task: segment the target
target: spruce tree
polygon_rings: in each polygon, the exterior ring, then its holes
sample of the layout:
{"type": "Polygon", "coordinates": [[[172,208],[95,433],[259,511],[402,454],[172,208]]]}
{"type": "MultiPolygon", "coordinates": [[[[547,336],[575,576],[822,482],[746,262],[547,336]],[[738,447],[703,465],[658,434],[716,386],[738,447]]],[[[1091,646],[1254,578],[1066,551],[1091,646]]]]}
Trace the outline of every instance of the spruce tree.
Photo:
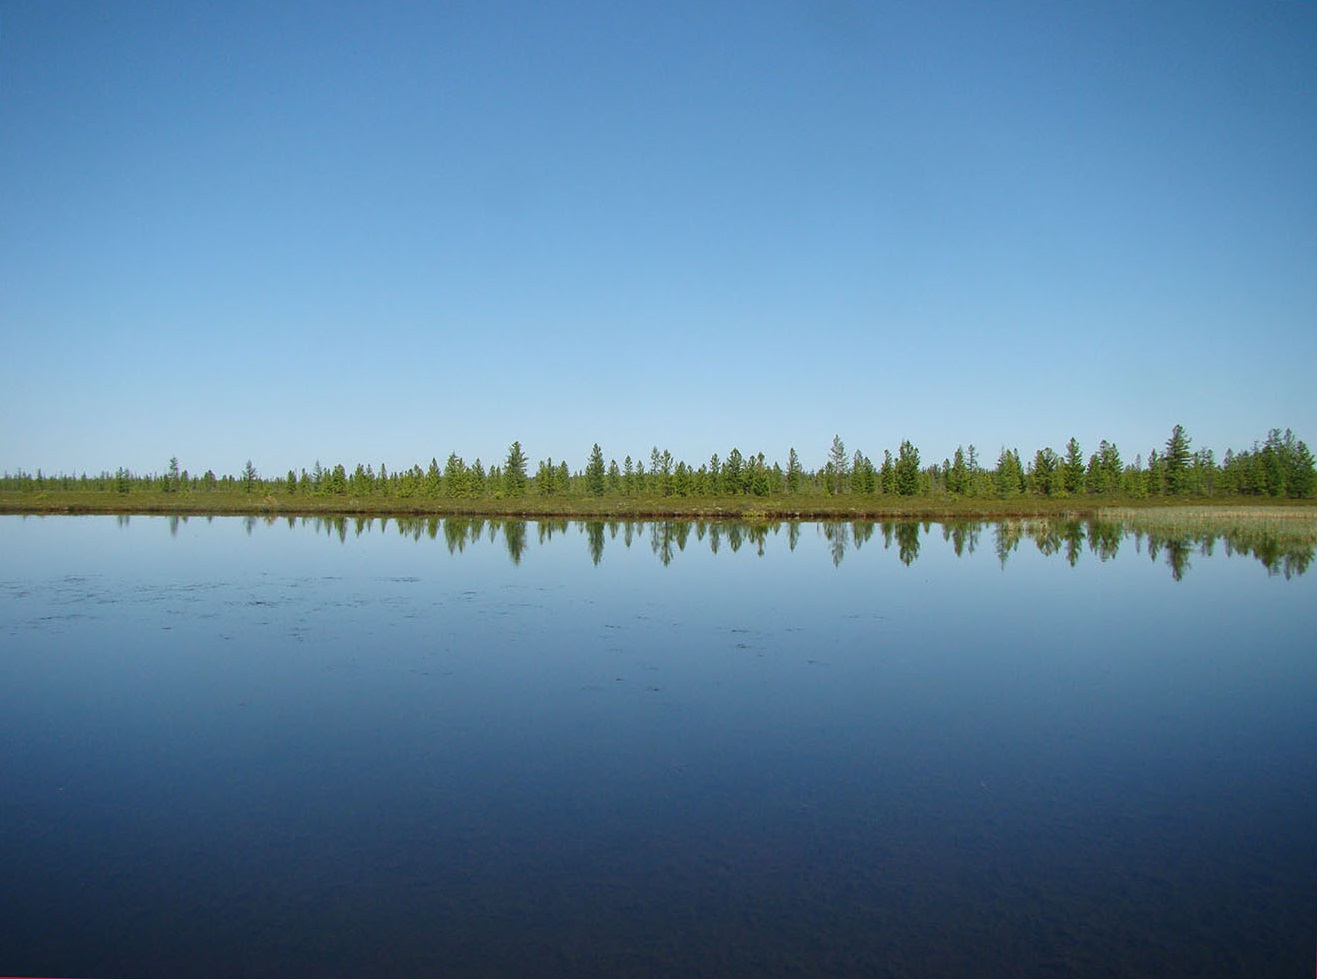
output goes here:
{"type": "Polygon", "coordinates": [[[895,465],[895,488],[898,495],[911,496],[918,494],[919,484],[919,450],[906,438],[899,446],[897,459],[895,465]]]}
{"type": "Polygon", "coordinates": [[[596,442],[592,448],[584,474],[587,491],[594,496],[603,496],[605,489],[606,470],[602,451],[600,445],[596,442]]]}
{"type": "Polygon", "coordinates": [[[1080,492],[1083,487],[1085,467],[1079,444],[1073,436],[1067,441],[1066,454],[1062,463],[1062,486],[1066,493],[1073,494],[1080,492]]]}
{"type": "Polygon", "coordinates": [[[519,497],[524,495],[527,487],[526,458],[518,441],[514,441],[509,447],[502,473],[504,492],[511,497],[519,497]]]}
{"type": "Polygon", "coordinates": [[[1161,458],[1165,489],[1168,494],[1175,495],[1186,492],[1188,488],[1188,470],[1191,459],[1190,440],[1183,427],[1177,423],[1166,443],[1166,452],[1161,458]]]}
{"type": "Polygon", "coordinates": [[[848,482],[849,466],[845,446],[839,435],[834,435],[828,462],[828,470],[831,482],[831,489],[834,494],[841,494],[847,488],[848,482]]]}
{"type": "Polygon", "coordinates": [[[802,468],[796,451],[793,446],[789,451],[788,464],[786,472],[786,490],[790,495],[799,492],[802,479],[802,468]]]}

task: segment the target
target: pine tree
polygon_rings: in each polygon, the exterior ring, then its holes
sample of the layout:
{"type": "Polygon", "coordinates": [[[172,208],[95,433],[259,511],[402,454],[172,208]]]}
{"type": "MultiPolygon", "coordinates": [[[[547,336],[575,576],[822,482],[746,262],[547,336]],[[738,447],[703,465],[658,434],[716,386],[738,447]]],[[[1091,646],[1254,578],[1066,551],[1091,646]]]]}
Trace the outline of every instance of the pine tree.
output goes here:
{"type": "Polygon", "coordinates": [[[724,492],[735,495],[744,492],[743,483],[743,458],[739,449],[733,448],[729,453],[727,458],[722,467],[721,480],[724,492]]]}
{"type": "Polygon", "coordinates": [[[1188,488],[1188,470],[1191,459],[1190,440],[1182,426],[1177,423],[1167,441],[1165,454],[1161,458],[1166,493],[1176,495],[1186,492],[1188,488]]]}
{"type": "Polygon", "coordinates": [[[600,445],[596,442],[592,448],[584,474],[587,491],[594,496],[603,496],[605,489],[606,470],[602,451],[600,445]]]}
{"type": "Polygon", "coordinates": [[[511,497],[519,497],[524,495],[527,487],[526,458],[518,441],[514,441],[509,447],[502,473],[502,480],[505,493],[511,497]]]}
{"type": "Polygon", "coordinates": [[[1024,475],[1017,450],[1010,450],[1003,448],[999,456],[994,476],[997,495],[1002,498],[1007,498],[1015,496],[1022,492],[1024,487],[1024,475]]]}
{"type": "Polygon", "coordinates": [[[1065,456],[1061,466],[1061,477],[1062,487],[1066,493],[1073,494],[1080,492],[1083,487],[1085,467],[1079,444],[1076,439],[1072,436],[1067,443],[1065,456]]]}
{"type": "Polygon", "coordinates": [[[957,495],[964,494],[968,486],[968,470],[964,451],[962,447],[958,445],[952,462],[947,471],[946,481],[948,491],[957,495]]]}
{"type": "Polygon", "coordinates": [[[1314,489],[1317,485],[1317,473],[1314,469],[1314,455],[1302,440],[1297,440],[1291,462],[1291,471],[1287,482],[1290,495],[1297,498],[1311,498],[1314,494],[1314,489]]]}
{"type": "Polygon", "coordinates": [[[800,491],[802,476],[802,470],[797,452],[793,446],[789,451],[788,464],[786,472],[786,489],[789,494],[794,494],[800,491]]]}
{"type": "Polygon", "coordinates": [[[1050,446],[1037,450],[1028,474],[1029,480],[1034,492],[1043,495],[1052,495],[1057,488],[1061,459],[1050,446]]]}
{"type": "Polygon", "coordinates": [[[848,480],[849,468],[845,446],[839,435],[834,435],[828,462],[828,470],[831,482],[831,489],[834,494],[841,494],[848,487],[848,480]]]}
{"type": "Polygon", "coordinates": [[[895,488],[898,495],[911,496],[918,494],[919,484],[919,450],[906,438],[899,447],[894,476],[895,488]]]}

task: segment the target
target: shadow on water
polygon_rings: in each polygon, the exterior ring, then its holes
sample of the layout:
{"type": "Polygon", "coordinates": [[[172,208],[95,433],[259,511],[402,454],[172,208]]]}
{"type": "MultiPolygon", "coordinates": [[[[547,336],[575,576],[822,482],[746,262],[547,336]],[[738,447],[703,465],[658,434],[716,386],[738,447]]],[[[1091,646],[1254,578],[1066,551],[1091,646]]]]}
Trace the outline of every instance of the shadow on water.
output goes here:
{"type": "MultiPolygon", "coordinates": [[[[1256,559],[1269,574],[1290,578],[1306,573],[1317,550],[1317,521],[1306,519],[1271,520],[1234,517],[1220,520],[1151,516],[1132,511],[1134,515],[1111,519],[1014,518],[988,522],[979,520],[915,521],[728,522],[695,520],[619,521],[553,519],[537,521],[474,517],[245,517],[243,527],[249,536],[259,524],[307,525],[344,544],[350,536],[393,532],[416,541],[443,539],[449,552],[456,555],[481,542],[501,540],[512,563],[521,564],[531,546],[530,523],[535,525],[534,541],[541,547],[574,529],[583,536],[591,563],[600,566],[609,543],[630,550],[638,540],[647,540],[654,556],[666,567],[694,543],[708,548],[709,554],[751,552],[760,558],[777,545],[794,552],[811,530],[822,541],[834,567],[873,541],[909,568],[918,561],[924,541],[937,530],[956,557],[972,556],[988,538],[1002,567],[1027,544],[1046,558],[1059,558],[1072,568],[1085,560],[1113,561],[1125,545],[1167,566],[1174,581],[1182,580],[1192,569],[1195,557],[1209,557],[1217,551],[1256,559]]],[[[169,535],[177,536],[180,524],[177,517],[169,519],[169,535]]],[[[120,527],[129,525],[127,516],[119,516],[120,527]]]]}

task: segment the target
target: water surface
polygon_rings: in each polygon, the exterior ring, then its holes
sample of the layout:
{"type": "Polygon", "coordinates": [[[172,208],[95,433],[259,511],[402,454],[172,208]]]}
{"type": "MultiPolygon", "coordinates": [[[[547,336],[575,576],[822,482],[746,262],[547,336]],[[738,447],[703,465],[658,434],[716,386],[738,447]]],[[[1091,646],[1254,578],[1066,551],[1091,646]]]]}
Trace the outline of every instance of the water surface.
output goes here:
{"type": "Polygon", "coordinates": [[[0,517],[0,866],[0,973],[56,975],[929,975],[1263,975],[1306,971],[1313,957],[1317,806],[1317,603],[1304,556],[1146,538],[1095,525],[709,525],[0,517]]]}

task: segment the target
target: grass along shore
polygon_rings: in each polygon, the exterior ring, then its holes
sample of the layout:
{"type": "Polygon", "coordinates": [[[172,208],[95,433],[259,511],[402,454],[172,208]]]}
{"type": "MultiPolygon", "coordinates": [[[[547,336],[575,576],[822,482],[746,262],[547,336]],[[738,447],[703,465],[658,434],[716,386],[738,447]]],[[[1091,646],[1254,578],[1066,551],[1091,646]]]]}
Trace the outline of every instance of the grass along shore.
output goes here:
{"type": "Polygon", "coordinates": [[[1317,521],[1317,501],[1250,497],[1126,498],[1075,496],[957,497],[947,494],[923,497],[807,494],[775,497],[745,496],[692,497],[547,495],[543,496],[456,498],[369,496],[362,497],[250,492],[238,489],[191,492],[142,491],[126,493],[76,490],[0,491],[0,514],[29,515],[86,514],[207,515],[475,516],[530,519],[553,518],[617,520],[638,519],[807,520],[901,519],[940,520],[1040,517],[1120,519],[1150,530],[1192,533],[1209,526],[1219,532],[1223,522],[1262,532],[1268,522],[1292,530],[1294,521],[1317,521]]]}

